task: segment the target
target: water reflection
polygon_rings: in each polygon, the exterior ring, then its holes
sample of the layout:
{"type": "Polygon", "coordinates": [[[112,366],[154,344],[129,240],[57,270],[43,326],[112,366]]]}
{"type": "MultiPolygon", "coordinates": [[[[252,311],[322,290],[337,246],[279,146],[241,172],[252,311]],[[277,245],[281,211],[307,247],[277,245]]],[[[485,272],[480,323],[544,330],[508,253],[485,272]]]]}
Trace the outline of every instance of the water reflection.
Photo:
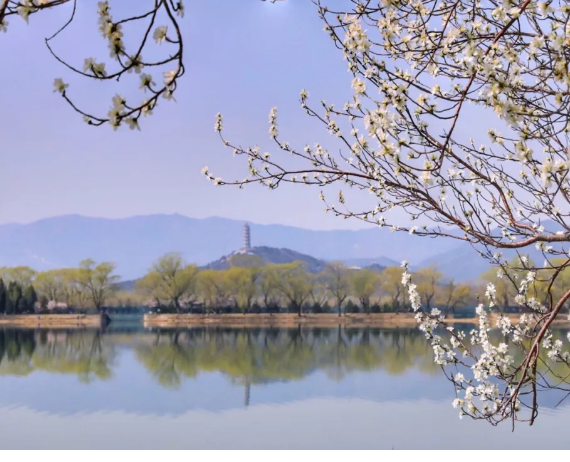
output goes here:
{"type": "Polygon", "coordinates": [[[106,380],[112,376],[112,363],[115,353],[113,347],[99,331],[66,331],[0,330],[0,375],[12,375],[25,376],[35,371],[42,371],[61,374],[70,374],[77,375],[82,382],[88,383],[96,379],[106,380]]]}
{"type": "Polygon", "coordinates": [[[282,381],[299,380],[316,371],[323,371],[330,380],[340,380],[352,372],[382,369],[393,375],[403,374],[412,367],[431,375],[439,370],[433,362],[430,349],[420,332],[414,329],[354,329],[341,327],[326,329],[301,327],[289,329],[240,329],[215,327],[182,330],[144,331],[135,334],[118,332],[105,334],[98,331],[73,330],[65,331],[0,330],[0,375],[27,375],[36,370],[64,374],[75,374],[84,382],[109,379],[113,373],[113,362],[117,354],[117,346],[126,344],[134,350],[136,357],[159,384],[171,388],[178,388],[184,379],[194,378],[201,372],[221,372],[237,383],[260,384],[282,381]]]}
{"type": "MultiPolygon", "coordinates": [[[[511,437],[509,428],[490,431],[485,423],[459,421],[456,410],[452,409],[453,390],[433,362],[431,349],[420,332],[414,329],[340,328],[251,329],[205,328],[178,330],[148,330],[112,328],[104,332],[84,330],[0,330],[0,447],[109,448],[224,448],[241,447],[308,448],[475,447],[469,432],[485,435],[486,447],[504,447],[516,441],[524,445],[528,441],[517,436],[530,432],[522,429],[511,437]],[[411,422],[421,422],[427,422],[415,440],[406,437],[411,422]],[[33,433],[44,436],[30,441],[12,428],[38,429],[33,433]]],[[[570,421],[568,408],[552,410],[560,398],[554,396],[543,404],[536,431],[543,437],[560,433],[560,423],[570,421]]]]}
{"type": "Polygon", "coordinates": [[[66,413],[126,410],[130,412],[159,414],[170,413],[179,414],[191,409],[223,410],[263,403],[283,403],[315,397],[364,398],[378,400],[407,399],[418,386],[421,396],[436,400],[448,395],[449,388],[439,387],[441,378],[431,357],[431,350],[418,330],[410,329],[299,328],[287,329],[202,328],[179,330],[139,330],[111,328],[104,332],[84,330],[0,330],[0,405],[24,405],[52,413],[66,413]]]}
{"type": "MultiPolygon", "coordinates": [[[[35,371],[76,375],[82,382],[89,383],[96,380],[106,380],[112,378],[118,347],[129,348],[134,352],[136,358],[160,385],[177,390],[185,379],[195,379],[200,373],[219,372],[230,378],[233,383],[247,385],[300,380],[318,371],[324,372],[329,380],[338,381],[355,372],[382,370],[395,377],[415,369],[425,375],[439,374],[440,369],[433,361],[432,351],[420,330],[411,328],[316,328],[301,326],[287,329],[271,328],[237,328],[207,327],[177,330],[148,330],[131,328],[106,331],[86,330],[0,330],[0,375],[26,376],[35,371]]],[[[555,337],[565,337],[566,331],[555,332],[555,337]]],[[[517,351],[513,349],[512,353],[518,361],[517,351]]],[[[494,335],[498,341],[498,331],[494,335]]]]}

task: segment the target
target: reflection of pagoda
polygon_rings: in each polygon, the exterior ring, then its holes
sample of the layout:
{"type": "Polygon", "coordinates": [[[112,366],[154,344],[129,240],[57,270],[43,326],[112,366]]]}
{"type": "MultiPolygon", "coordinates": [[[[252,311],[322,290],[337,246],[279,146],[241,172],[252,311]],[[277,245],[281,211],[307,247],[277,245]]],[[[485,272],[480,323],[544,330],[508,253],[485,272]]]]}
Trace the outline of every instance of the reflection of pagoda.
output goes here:
{"type": "Polygon", "coordinates": [[[252,379],[246,375],[241,376],[232,378],[231,380],[233,384],[243,386],[244,394],[244,399],[243,403],[245,408],[248,408],[250,405],[251,392],[252,384],[252,379]]]}
{"type": "Polygon", "coordinates": [[[249,407],[250,401],[251,385],[249,379],[246,378],[245,387],[244,405],[247,409],[248,405],[249,407]]]}

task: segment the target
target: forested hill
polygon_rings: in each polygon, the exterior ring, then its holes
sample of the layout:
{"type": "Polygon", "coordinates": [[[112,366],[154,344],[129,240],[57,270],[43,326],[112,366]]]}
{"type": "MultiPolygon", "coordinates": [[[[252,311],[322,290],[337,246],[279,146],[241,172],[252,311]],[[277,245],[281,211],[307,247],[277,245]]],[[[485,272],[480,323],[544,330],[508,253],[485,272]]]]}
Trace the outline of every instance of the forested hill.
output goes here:
{"type": "MultiPolygon", "coordinates": [[[[278,264],[291,263],[296,261],[300,261],[305,263],[309,272],[315,273],[321,271],[327,262],[315,258],[289,249],[261,246],[252,248],[247,255],[259,257],[262,264],[278,264]]],[[[223,270],[229,268],[231,258],[240,254],[230,254],[212,262],[204,266],[205,269],[223,270]]]]}

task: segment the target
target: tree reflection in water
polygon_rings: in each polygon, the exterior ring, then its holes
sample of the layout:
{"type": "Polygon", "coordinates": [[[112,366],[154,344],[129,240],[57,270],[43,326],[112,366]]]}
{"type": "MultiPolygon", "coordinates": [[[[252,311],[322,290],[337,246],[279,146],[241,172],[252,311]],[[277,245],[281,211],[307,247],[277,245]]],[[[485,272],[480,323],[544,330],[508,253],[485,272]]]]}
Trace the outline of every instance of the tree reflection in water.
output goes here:
{"type": "MultiPolygon", "coordinates": [[[[291,329],[208,327],[179,330],[125,331],[106,332],[86,330],[20,330],[0,329],[0,375],[13,375],[26,376],[37,370],[59,374],[73,374],[86,383],[96,380],[105,380],[112,377],[119,344],[134,350],[136,358],[163,387],[178,388],[184,379],[193,378],[202,372],[221,372],[237,385],[244,387],[244,401],[248,404],[251,385],[283,381],[299,380],[315,372],[324,372],[331,380],[340,380],[352,372],[361,371],[383,370],[394,376],[415,369],[425,374],[435,374],[440,368],[434,363],[432,350],[419,330],[412,328],[352,328],[348,327],[320,328],[299,326],[291,329]]],[[[559,330],[554,337],[566,337],[566,331],[559,330]]],[[[501,334],[492,331],[493,336],[501,334]]]]}
{"type": "Polygon", "coordinates": [[[0,330],[0,375],[16,375],[25,376],[37,370],[53,373],[77,375],[82,382],[89,383],[95,379],[105,380],[112,376],[112,369],[115,350],[100,331],[87,331],[61,330],[55,331],[13,330],[0,330]]]}
{"type": "Polygon", "coordinates": [[[334,328],[312,328],[300,327],[291,329],[253,328],[199,328],[180,331],[155,331],[153,342],[139,343],[135,348],[137,357],[162,385],[175,388],[179,386],[183,378],[195,377],[199,372],[217,371],[228,375],[234,383],[243,385],[247,388],[251,385],[280,381],[297,380],[317,371],[324,371],[330,379],[339,380],[351,372],[383,369],[392,374],[401,374],[413,367],[427,373],[435,373],[439,367],[433,363],[431,349],[427,348],[422,334],[416,329],[334,328]]]}

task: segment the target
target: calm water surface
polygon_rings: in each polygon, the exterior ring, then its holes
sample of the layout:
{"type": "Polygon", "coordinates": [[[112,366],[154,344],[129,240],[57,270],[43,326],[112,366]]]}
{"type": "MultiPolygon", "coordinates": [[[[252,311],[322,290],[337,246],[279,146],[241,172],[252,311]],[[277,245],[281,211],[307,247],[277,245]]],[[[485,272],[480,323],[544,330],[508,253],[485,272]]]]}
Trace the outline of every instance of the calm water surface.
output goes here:
{"type": "Polygon", "coordinates": [[[559,397],[545,398],[537,423],[532,428],[521,423],[512,434],[509,424],[492,427],[484,422],[458,418],[458,412],[450,406],[454,391],[434,364],[429,346],[416,329],[238,329],[208,328],[157,331],[113,326],[106,331],[26,330],[0,330],[0,449],[124,449],[343,449],[550,448],[569,449],[570,405],[555,406],[559,397]]]}

